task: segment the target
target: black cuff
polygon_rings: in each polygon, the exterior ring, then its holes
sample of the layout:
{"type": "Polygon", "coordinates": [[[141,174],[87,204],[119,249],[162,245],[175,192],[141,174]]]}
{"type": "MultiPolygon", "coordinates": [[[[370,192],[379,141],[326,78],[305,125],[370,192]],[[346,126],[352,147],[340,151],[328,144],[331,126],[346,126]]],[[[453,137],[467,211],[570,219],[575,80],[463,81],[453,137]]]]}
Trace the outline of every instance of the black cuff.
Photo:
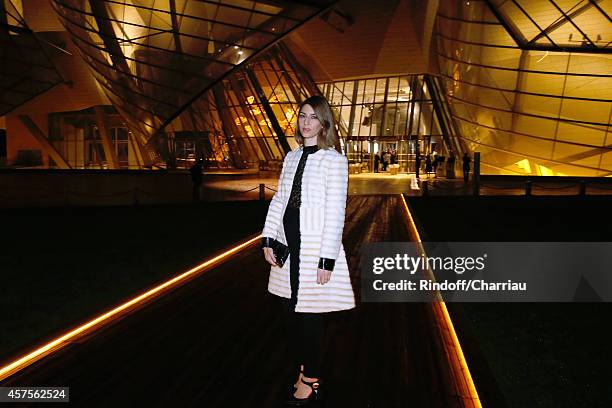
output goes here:
{"type": "Polygon", "coordinates": [[[272,244],[273,238],[269,237],[262,237],[261,242],[261,246],[262,248],[267,247],[272,247],[272,244]]]}
{"type": "Polygon", "coordinates": [[[335,264],[335,259],[325,258],[320,258],[319,261],[318,268],[330,271],[333,271],[335,264]]]}

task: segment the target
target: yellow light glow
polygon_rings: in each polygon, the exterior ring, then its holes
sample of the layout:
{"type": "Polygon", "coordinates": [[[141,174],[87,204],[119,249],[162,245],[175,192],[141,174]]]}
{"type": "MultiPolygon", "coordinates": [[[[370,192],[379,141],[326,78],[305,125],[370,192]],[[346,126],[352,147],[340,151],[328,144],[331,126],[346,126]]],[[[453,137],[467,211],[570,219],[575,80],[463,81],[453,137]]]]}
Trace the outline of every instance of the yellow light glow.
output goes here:
{"type": "MultiPolygon", "coordinates": [[[[128,58],[133,58],[139,43],[143,42],[142,37],[146,35],[148,30],[145,26],[146,23],[137,9],[131,7],[113,6],[113,12],[121,13],[122,17],[122,22],[112,21],[113,31],[118,39],[124,55],[128,58]]],[[[159,23],[171,25],[170,15],[161,14],[158,16],[156,15],[157,20],[163,20],[159,23]]],[[[134,74],[136,73],[132,67],[136,62],[130,61],[129,65],[134,74]]]]}
{"type": "Polygon", "coordinates": [[[282,94],[275,94],[271,96],[269,100],[271,102],[280,102],[284,100],[284,95],[282,94]]]}
{"type": "Polygon", "coordinates": [[[526,173],[531,174],[531,167],[528,159],[523,159],[515,163],[515,165],[526,172],[526,173]]]}
{"type": "Polygon", "coordinates": [[[297,113],[297,110],[291,107],[289,108],[284,109],[285,116],[288,121],[292,121],[297,113]]]}
{"type": "MultiPolygon", "coordinates": [[[[19,15],[17,16],[13,16],[13,14],[9,12],[5,12],[5,15],[7,19],[7,23],[10,25],[20,26],[22,23],[20,20],[24,14],[23,11],[23,4],[22,0],[11,0],[10,5],[11,3],[19,15]]],[[[9,30],[10,35],[15,35],[15,33],[9,30]]]]}
{"type": "Polygon", "coordinates": [[[255,99],[254,96],[248,96],[247,99],[247,103],[250,104],[254,103],[255,99]]]}
{"type": "Polygon", "coordinates": [[[541,62],[544,58],[548,56],[549,52],[550,51],[546,51],[544,55],[539,59],[536,61],[537,63],[541,62]]]}
{"type": "Polygon", "coordinates": [[[240,116],[235,119],[235,124],[238,126],[242,126],[240,125],[248,122],[248,121],[246,117],[240,116]]]}
{"type": "Polygon", "coordinates": [[[28,366],[57,351],[79,338],[92,333],[96,330],[107,325],[112,321],[117,319],[121,316],[133,311],[145,303],[167,292],[171,289],[180,285],[204,272],[245,248],[257,242],[261,239],[261,235],[256,236],[209,260],[169,280],[107,312],[45,344],[41,347],[17,359],[0,369],[0,382],[28,366]]]}
{"type": "Polygon", "coordinates": [[[536,163],[536,167],[538,170],[538,175],[547,176],[553,176],[554,174],[554,172],[550,169],[542,165],[537,165],[536,163]]]}
{"type": "MultiPolygon", "coordinates": [[[[450,353],[447,354],[451,363],[451,368],[456,376],[465,375],[465,384],[459,381],[457,385],[461,389],[462,385],[467,385],[467,389],[462,389],[459,390],[462,396],[471,400],[477,408],[481,408],[482,406],[466,360],[444,301],[440,301],[431,303],[434,315],[440,328],[441,335],[450,334],[451,340],[454,348],[457,352],[456,356],[450,353]]],[[[421,238],[404,196],[400,195],[404,207],[410,233],[419,247],[422,254],[425,254],[421,238]]]]}

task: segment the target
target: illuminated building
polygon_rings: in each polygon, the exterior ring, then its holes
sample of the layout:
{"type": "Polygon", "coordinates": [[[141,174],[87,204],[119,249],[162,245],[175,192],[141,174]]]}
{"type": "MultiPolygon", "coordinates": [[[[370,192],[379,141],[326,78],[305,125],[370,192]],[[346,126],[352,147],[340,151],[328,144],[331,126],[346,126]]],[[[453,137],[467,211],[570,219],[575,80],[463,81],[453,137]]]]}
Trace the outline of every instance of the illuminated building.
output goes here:
{"type": "Polygon", "coordinates": [[[272,1],[92,1],[58,0],[42,2],[10,0],[4,3],[2,28],[4,55],[10,55],[2,71],[0,154],[4,153],[2,164],[14,167],[128,169],[188,167],[197,158],[205,158],[205,168],[277,168],[285,153],[296,145],[292,137],[296,104],[309,95],[320,92],[330,99],[338,118],[341,149],[352,161],[371,169],[373,153],[395,148],[402,173],[412,171],[415,155],[435,152],[444,155],[480,152],[482,174],[511,174],[607,176],[612,169],[609,132],[612,92],[610,45],[612,39],[609,2],[562,3],[550,0],[522,1],[398,1],[394,2],[272,1]]]}

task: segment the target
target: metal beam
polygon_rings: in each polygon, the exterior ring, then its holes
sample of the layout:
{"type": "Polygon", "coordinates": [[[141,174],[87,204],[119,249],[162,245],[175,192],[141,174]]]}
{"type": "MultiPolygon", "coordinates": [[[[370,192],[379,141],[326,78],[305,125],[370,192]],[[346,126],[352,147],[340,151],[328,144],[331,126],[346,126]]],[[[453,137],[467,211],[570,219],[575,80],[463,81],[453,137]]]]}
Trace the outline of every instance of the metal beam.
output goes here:
{"type": "MultiPolygon", "coordinates": [[[[326,7],[311,14],[309,17],[298,23],[285,33],[267,44],[258,51],[247,57],[241,62],[222,74],[213,82],[208,84],[197,92],[188,100],[183,103],[183,106],[174,113],[164,120],[157,132],[161,132],[167,126],[186,109],[202,96],[204,94],[213,88],[216,84],[220,83],[226,78],[253,61],[257,56],[270,49],[275,45],[279,43],[282,38],[288,35],[307,23],[309,21],[320,15],[328,9],[326,7]]],[[[276,19],[270,19],[273,21],[268,21],[259,28],[271,26],[276,23],[276,19]]],[[[337,1],[332,1],[329,7],[330,7],[337,1]]]]}
{"type": "Polygon", "coordinates": [[[89,3],[99,29],[100,34],[105,46],[109,51],[109,55],[115,67],[121,72],[126,73],[130,73],[129,67],[122,50],[116,39],[117,36],[115,35],[111,20],[108,14],[105,3],[101,1],[90,0],[89,3]]]}
{"type": "Polygon", "coordinates": [[[280,144],[284,150],[285,154],[292,150],[289,145],[285,134],[277,119],[263,90],[255,74],[251,69],[247,68],[246,73],[254,88],[270,122],[280,144]]]}
{"type": "Polygon", "coordinates": [[[104,111],[103,107],[98,105],[94,107],[94,108],[98,130],[102,143],[104,151],[106,161],[110,169],[118,169],[119,167],[118,162],[108,130],[106,123],[106,115],[104,111]]]}
{"type": "MultiPolygon", "coordinates": [[[[515,0],[511,0],[513,4],[517,7],[538,30],[540,30],[540,33],[543,33],[544,35],[550,42],[554,46],[559,46],[545,33],[543,28],[539,26],[539,25],[523,7],[515,0]]],[[[522,44],[521,43],[521,48],[525,48],[525,47],[528,43],[526,42],[522,44]]],[[[517,27],[514,27],[515,30],[520,31],[517,27]]]]}
{"type": "Polygon", "coordinates": [[[299,63],[291,52],[288,46],[281,41],[278,46],[283,59],[287,62],[291,69],[293,70],[301,84],[306,90],[310,95],[318,95],[323,96],[309,72],[304,69],[299,63]]]}
{"type": "Polygon", "coordinates": [[[443,108],[442,104],[447,103],[443,95],[440,94],[432,77],[428,75],[424,75],[424,80],[431,97],[435,117],[437,118],[440,129],[442,132],[442,138],[446,145],[448,150],[453,150],[453,144],[450,139],[454,137],[449,128],[446,117],[443,112],[443,108]]]}
{"type": "MultiPolygon", "coordinates": [[[[541,38],[545,36],[549,33],[566,24],[570,19],[579,15],[592,7],[594,3],[588,3],[571,13],[567,15],[567,17],[562,18],[555,22],[554,22],[528,42],[528,44],[534,43],[541,38]]],[[[595,1],[601,1],[597,0],[595,1]]]]}
{"type": "Polygon", "coordinates": [[[71,169],[71,167],[68,163],[50,142],[48,138],[36,124],[28,115],[19,115],[18,117],[20,120],[29,131],[32,136],[33,136],[43,149],[49,156],[56,163],[59,168],[64,169],[71,169]]]}
{"type": "Polygon", "coordinates": [[[527,42],[526,38],[519,34],[520,30],[509,21],[504,16],[497,8],[493,3],[492,0],[485,0],[485,2],[494,16],[495,16],[500,23],[505,29],[507,33],[511,36],[517,45],[522,48],[527,42]]]}
{"type": "Polygon", "coordinates": [[[170,9],[170,13],[173,31],[173,36],[175,43],[175,49],[178,53],[182,55],[183,53],[181,42],[180,34],[180,28],[178,24],[176,9],[176,0],[169,0],[170,9]]]}
{"type": "Polygon", "coordinates": [[[128,129],[128,139],[134,153],[136,161],[138,168],[142,168],[143,167],[145,163],[143,159],[142,147],[141,146],[134,134],[128,129]]]}
{"type": "Polygon", "coordinates": [[[601,147],[594,147],[593,149],[582,152],[569,155],[557,160],[571,165],[575,161],[581,160],[592,157],[596,155],[601,155],[606,154],[612,152],[612,144],[601,147]]]}
{"type": "Polygon", "coordinates": [[[592,47],[597,48],[596,46],[587,35],[586,33],[581,30],[579,26],[575,24],[571,18],[552,0],[548,0],[564,17],[564,18],[568,20],[570,24],[571,24],[583,35],[583,39],[585,39],[589,42],[592,47]]]}
{"type": "Polygon", "coordinates": [[[228,145],[233,167],[241,169],[242,155],[238,145],[238,132],[232,117],[228,113],[227,105],[225,102],[223,82],[220,82],[215,84],[212,88],[213,97],[215,102],[217,112],[221,122],[221,126],[225,137],[225,141],[228,145]]]}
{"type": "Polygon", "coordinates": [[[608,19],[608,21],[612,23],[612,19],[597,3],[601,1],[602,0],[589,0],[590,3],[602,14],[608,19]]]}

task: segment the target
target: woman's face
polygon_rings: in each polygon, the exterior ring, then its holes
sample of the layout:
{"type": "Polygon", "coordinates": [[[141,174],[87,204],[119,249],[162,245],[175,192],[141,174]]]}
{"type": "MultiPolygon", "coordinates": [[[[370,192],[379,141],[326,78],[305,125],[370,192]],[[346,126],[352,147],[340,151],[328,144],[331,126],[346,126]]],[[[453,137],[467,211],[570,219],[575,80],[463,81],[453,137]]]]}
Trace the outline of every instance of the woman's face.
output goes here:
{"type": "Polygon", "coordinates": [[[308,104],[303,105],[299,114],[298,123],[300,131],[305,140],[317,138],[322,129],[322,125],[320,121],[313,108],[308,104]]]}

